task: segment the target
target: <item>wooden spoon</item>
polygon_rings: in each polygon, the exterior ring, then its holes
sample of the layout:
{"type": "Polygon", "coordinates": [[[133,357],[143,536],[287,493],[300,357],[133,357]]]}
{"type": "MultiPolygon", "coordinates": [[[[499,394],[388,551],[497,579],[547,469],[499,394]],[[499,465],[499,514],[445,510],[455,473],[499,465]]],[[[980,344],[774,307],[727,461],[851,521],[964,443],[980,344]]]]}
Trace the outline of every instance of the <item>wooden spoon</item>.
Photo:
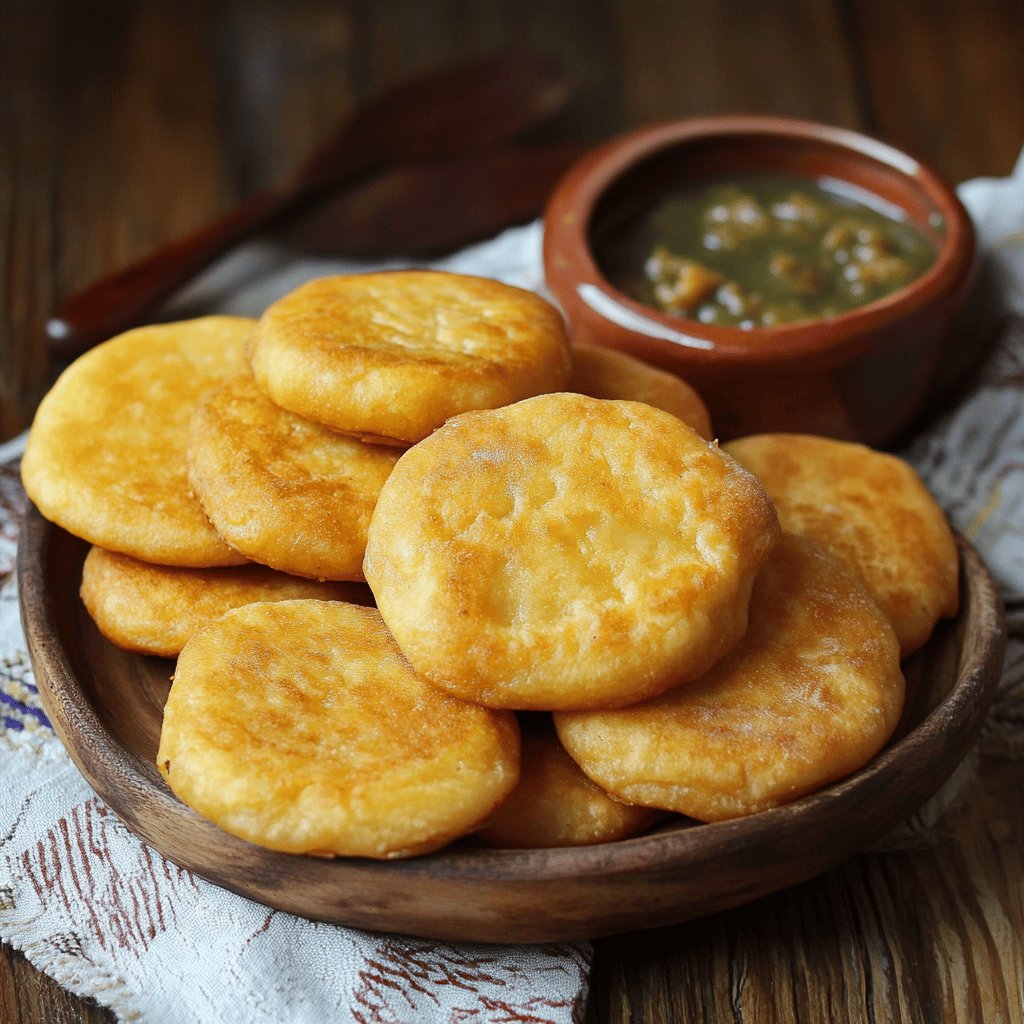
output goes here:
{"type": "Polygon", "coordinates": [[[410,164],[391,169],[328,200],[287,235],[291,245],[311,253],[367,257],[393,255],[420,257],[435,255],[490,236],[502,228],[536,218],[563,172],[589,147],[585,144],[570,143],[539,147],[519,147],[422,164],[410,164]]]}
{"type": "Polygon", "coordinates": [[[54,352],[59,358],[72,359],[93,345],[143,320],[159,303],[238,241],[268,226],[303,203],[393,165],[479,151],[515,135],[555,113],[568,97],[568,87],[554,64],[534,54],[514,53],[469,63],[410,80],[370,101],[348,120],[290,176],[255,195],[212,223],[103,279],[65,301],[45,326],[54,352]]]}

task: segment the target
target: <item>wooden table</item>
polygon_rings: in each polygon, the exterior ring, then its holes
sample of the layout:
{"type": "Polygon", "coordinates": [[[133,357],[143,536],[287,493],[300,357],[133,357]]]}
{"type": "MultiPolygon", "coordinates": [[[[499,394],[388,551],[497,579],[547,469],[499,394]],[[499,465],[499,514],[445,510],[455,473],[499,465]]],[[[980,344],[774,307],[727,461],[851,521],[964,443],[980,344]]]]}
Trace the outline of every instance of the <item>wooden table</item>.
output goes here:
{"type": "MultiPolygon", "coordinates": [[[[0,379],[0,440],[24,428],[53,371],[39,327],[58,300],[110,269],[201,223],[288,168],[358,101],[384,86],[444,62],[517,44],[557,56],[579,84],[575,104],[543,137],[595,140],[631,126],[686,115],[745,111],[806,117],[867,131],[922,158],[951,180],[1008,173],[1024,141],[1024,0],[820,0],[732,3],[722,0],[434,0],[168,2],[9,0],[0,7],[0,236],[4,237],[0,379]]],[[[598,942],[587,1021],[987,1021],[1024,1020],[1024,770],[1017,764],[989,759],[971,805],[947,818],[934,847],[884,855],[864,854],[820,878],[751,906],[673,929],[598,942]]],[[[107,1022],[112,1014],[66,993],[5,945],[0,953],[0,1020],[107,1022]]]]}

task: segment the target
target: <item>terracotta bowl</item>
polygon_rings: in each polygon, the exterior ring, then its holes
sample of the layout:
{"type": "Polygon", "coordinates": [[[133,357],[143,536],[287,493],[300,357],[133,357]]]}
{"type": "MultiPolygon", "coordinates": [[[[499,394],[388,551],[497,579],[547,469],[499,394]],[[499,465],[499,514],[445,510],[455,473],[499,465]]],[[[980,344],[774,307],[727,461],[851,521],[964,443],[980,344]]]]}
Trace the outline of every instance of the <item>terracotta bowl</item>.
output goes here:
{"type": "Polygon", "coordinates": [[[545,215],[544,261],[547,284],[568,318],[574,340],[620,349],[679,374],[699,390],[711,409],[717,435],[723,439],[763,431],[810,432],[882,446],[906,430],[929,399],[970,284],[975,246],[971,221],[952,189],[916,160],[876,140],[838,128],[787,119],[737,116],[675,122],[634,131],[599,147],[571,168],[554,192],[545,215]],[[846,181],[900,207],[937,249],[936,262],[913,282],[889,297],[832,318],[749,330],[706,324],[665,314],[630,298],[608,281],[596,262],[592,243],[607,223],[678,185],[754,171],[846,181]]]}

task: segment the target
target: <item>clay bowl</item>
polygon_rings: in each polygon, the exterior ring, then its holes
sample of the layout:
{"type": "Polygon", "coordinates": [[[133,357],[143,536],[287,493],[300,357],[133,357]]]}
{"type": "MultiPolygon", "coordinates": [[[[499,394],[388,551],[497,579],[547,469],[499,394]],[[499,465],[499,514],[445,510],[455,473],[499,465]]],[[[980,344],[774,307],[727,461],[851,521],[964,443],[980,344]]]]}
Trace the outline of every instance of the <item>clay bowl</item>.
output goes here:
{"type": "Polygon", "coordinates": [[[642,129],[617,138],[591,152],[567,172],[549,202],[544,221],[544,261],[547,284],[569,320],[574,340],[617,348],[679,374],[698,389],[710,407],[717,435],[723,439],[763,431],[809,432],[883,446],[908,429],[931,396],[970,283],[975,246],[971,220],[952,190],[918,161],[876,140],[834,127],[779,118],[738,116],[675,122],[642,129]],[[668,188],[757,171],[847,182],[901,208],[937,249],[936,262],[913,282],[891,296],[832,318],[746,330],[673,317],[633,300],[610,283],[595,260],[594,243],[610,225],[636,214],[668,188]]]}

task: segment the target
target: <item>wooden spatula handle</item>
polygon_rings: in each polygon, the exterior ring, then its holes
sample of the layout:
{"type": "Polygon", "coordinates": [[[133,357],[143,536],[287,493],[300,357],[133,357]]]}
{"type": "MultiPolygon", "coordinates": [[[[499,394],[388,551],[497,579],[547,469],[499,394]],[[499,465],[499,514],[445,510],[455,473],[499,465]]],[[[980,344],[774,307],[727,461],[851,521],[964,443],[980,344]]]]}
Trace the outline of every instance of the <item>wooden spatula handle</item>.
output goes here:
{"type": "Polygon", "coordinates": [[[73,359],[91,347],[142,321],[166,298],[239,240],[275,219],[289,203],[287,194],[275,189],[268,189],[255,195],[228,213],[191,234],[175,241],[101,279],[83,291],[72,296],[59,306],[55,314],[45,325],[54,355],[65,360],[73,359]]]}

